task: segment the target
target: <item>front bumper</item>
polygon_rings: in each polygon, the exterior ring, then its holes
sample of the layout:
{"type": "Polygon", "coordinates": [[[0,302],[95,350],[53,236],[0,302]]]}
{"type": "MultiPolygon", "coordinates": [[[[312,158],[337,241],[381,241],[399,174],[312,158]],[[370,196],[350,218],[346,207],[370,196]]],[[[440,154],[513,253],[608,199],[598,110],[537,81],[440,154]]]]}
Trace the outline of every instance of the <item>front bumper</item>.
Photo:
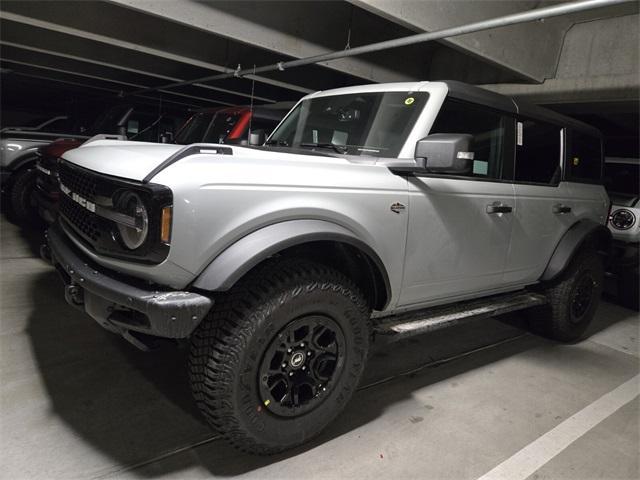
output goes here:
{"type": "Polygon", "coordinates": [[[94,266],[74,248],[56,223],[49,229],[47,234],[50,260],[60,274],[65,284],[65,298],[69,304],[87,313],[106,329],[127,337],[130,331],[168,338],[184,338],[189,336],[208,312],[214,303],[210,298],[193,292],[183,291],[150,290],[147,285],[134,279],[124,279],[115,273],[107,271],[103,268],[94,266]]]}

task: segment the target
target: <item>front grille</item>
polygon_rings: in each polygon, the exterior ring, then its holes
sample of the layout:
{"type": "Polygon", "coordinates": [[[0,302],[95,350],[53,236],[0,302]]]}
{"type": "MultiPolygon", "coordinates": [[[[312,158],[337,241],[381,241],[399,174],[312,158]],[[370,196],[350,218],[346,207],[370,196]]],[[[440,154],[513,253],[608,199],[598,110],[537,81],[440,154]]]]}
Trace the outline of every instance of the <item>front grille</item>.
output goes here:
{"type": "Polygon", "coordinates": [[[171,191],[166,187],[150,183],[144,184],[97,173],[64,161],[59,164],[60,183],[66,187],[60,195],[60,204],[59,209],[63,225],[67,231],[96,253],[116,258],[154,264],[160,263],[168,256],[169,246],[160,241],[160,220],[159,213],[164,206],[171,205],[172,199],[171,191]],[[119,237],[118,225],[106,213],[114,211],[113,201],[123,192],[132,190],[139,194],[146,206],[149,217],[149,232],[147,240],[135,250],[125,248],[119,237]]]}
{"type": "Polygon", "coordinates": [[[94,243],[100,239],[101,233],[99,223],[99,217],[76,203],[65,195],[62,195],[60,202],[60,213],[77,229],[82,233],[86,240],[90,240],[94,243]]]}
{"type": "Polygon", "coordinates": [[[59,169],[60,183],[64,185],[73,192],[93,202],[99,192],[99,185],[95,174],[79,169],[70,167],[67,163],[62,163],[59,169]]]}

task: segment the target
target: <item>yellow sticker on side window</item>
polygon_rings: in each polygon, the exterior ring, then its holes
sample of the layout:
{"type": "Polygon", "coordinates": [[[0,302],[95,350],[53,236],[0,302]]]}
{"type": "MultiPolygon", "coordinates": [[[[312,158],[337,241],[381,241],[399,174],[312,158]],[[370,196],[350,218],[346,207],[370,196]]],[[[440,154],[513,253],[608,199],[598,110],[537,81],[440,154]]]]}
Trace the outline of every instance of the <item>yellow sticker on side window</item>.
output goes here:
{"type": "Polygon", "coordinates": [[[414,97],[409,97],[404,100],[405,105],[409,105],[413,104],[415,100],[414,97]]]}
{"type": "Polygon", "coordinates": [[[574,157],[573,160],[573,164],[574,166],[578,166],[580,162],[580,159],[578,157],[574,157]]]}

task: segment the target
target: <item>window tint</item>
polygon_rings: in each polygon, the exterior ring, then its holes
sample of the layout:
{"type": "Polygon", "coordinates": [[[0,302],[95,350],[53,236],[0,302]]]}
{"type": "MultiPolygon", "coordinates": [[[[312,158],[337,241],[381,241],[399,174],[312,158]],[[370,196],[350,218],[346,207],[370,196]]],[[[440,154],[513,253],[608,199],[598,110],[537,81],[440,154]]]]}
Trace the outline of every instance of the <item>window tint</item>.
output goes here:
{"type": "Polygon", "coordinates": [[[601,142],[599,138],[580,133],[575,131],[571,131],[569,141],[570,151],[568,152],[567,165],[568,173],[567,177],[571,180],[597,181],[601,181],[602,165],[602,155],[601,142]]]}
{"type": "Polygon", "coordinates": [[[470,147],[474,154],[473,169],[472,176],[498,179],[502,178],[504,159],[509,156],[504,154],[512,148],[505,144],[506,132],[509,128],[509,123],[513,123],[512,119],[482,107],[472,104],[455,100],[446,99],[429,133],[457,133],[473,135],[473,141],[470,147]]]}
{"type": "Polygon", "coordinates": [[[555,185],[559,183],[561,175],[560,159],[561,155],[561,127],[541,122],[529,120],[521,120],[517,122],[516,143],[516,156],[515,179],[517,181],[555,185]]]}

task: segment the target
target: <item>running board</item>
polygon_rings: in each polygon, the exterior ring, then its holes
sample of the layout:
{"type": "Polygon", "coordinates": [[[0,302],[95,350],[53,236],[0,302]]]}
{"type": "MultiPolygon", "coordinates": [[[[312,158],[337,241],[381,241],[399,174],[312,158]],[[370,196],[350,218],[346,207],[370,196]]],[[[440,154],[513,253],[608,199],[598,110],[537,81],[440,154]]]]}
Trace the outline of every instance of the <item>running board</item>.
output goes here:
{"type": "Polygon", "coordinates": [[[374,326],[374,333],[390,341],[430,332],[462,323],[467,321],[490,318],[499,315],[547,303],[547,298],[539,294],[528,292],[504,294],[447,305],[380,318],[374,326]]]}

